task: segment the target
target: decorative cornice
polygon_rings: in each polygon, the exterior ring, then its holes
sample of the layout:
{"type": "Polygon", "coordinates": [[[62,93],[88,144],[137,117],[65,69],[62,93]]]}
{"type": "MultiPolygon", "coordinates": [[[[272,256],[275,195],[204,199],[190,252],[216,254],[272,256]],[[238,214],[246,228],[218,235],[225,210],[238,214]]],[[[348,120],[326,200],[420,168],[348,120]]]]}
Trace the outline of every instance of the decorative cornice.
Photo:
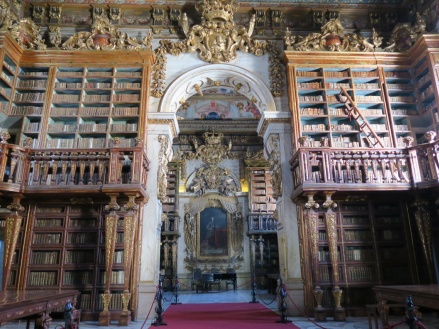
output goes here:
{"type": "Polygon", "coordinates": [[[169,126],[170,129],[172,134],[172,138],[173,138],[177,137],[179,132],[178,125],[175,114],[174,113],[166,112],[151,112],[149,113],[148,114],[148,125],[165,125],[169,126]]]}
{"type": "Polygon", "coordinates": [[[286,124],[290,125],[291,123],[291,114],[288,112],[264,112],[260,121],[259,122],[257,130],[260,136],[264,136],[266,132],[269,125],[272,124],[276,123],[281,124],[286,124]]]}

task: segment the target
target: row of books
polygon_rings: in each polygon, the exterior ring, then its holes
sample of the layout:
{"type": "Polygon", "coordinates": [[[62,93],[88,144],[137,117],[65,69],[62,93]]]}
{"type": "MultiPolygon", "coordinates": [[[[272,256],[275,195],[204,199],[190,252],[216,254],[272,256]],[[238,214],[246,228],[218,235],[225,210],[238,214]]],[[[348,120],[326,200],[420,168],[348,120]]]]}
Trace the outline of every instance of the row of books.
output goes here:
{"type": "Polygon", "coordinates": [[[44,101],[45,95],[45,93],[40,93],[35,92],[31,93],[16,93],[15,96],[14,101],[44,101]]]}
{"type": "MultiPolygon", "coordinates": [[[[83,285],[92,284],[93,282],[93,272],[91,271],[65,271],[64,274],[64,285],[83,285]]],[[[81,300],[82,302],[82,297],[81,300]]]]}
{"type": "MultiPolygon", "coordinates": [[[[120,271],[112,271],[111,276],[111,284],[124,284],[124,271],[122,270],[120,271]]],[[[106,282],[106,272],[104,271],[100,273],[100,280],[101,284],[105,284],[106,282]]]]}
{"type": "Polygon", "coordinates": [[[346,257],[346,260],[355,261],[371,261],[375,259],[375,255],[373,249],[350,249],[348,248],[345,253],[346,257]]]}
{"type": "Polygon", "coordinates": [[[33,244],[57,244],[61,243],[61,233],[34,233],[34,235],[32,241],[33,244]]]}
{"type": "Polygon", "coordinates": [[[64,222],[63,219],[64,218],[37,218],[35,222],[35,227],[62,227],[64,222]]]}
{"type": "Polygon", "coordinates": [[[350,281],[375,281],[376,279],[376,270],[374,267],[368,266],[353,266],[348,268],[348,276],[350,281]]]}
{"type": "Polygon", "coordinates": [[[78,244],[94,244],[98,241],[97,234],[94,232],[82,232],[80,233],[69,233],[67,236],[67,243],[78,244]]]}
{"type": "Polygon", "coordinates": [[[30,271],[29,276],[29,286],[42,286],[57,285],[57,274],[59,274],[55,271],[30,271]]]}
{"type": "Polygon", "coordinates": [[[353,216],[355,217],[343,215],[342,221],[343,225],[367,225],[371,222],[370,221],[368,216],[353,216]]]}
{"type": "Polygon", "coordinates": [[[89,250],[68,250],[66,251],[65,260],[65,264],[90,263],[94,263],[95,261],[94,252],[89,250]]]}
{"type": "Polygon", "coordinates": [[[372,241],[372,232],[369,230],[345,230],[344,233],[344,237],[346,241],[364,241],[362,242],[372,241]]]}
{"type": "Polygon", "coordinates": [[[31,264],[58,264],[59,262],[59,251],[33,251],[32,253],[31,260],[31,264]]]}
{"type": "Polygon", "coordinates": [[[33,79],[29,80],[19,80],[17,87],[22,88],[45,88],[47,84],[47,80],[38,80],[33,79]]]}
{"type": "Polygon", "coordinates": [[[2,71],[0,75],[1,78],[10,85],[12,86],[13,84],[13,78],[15,77],[7,75],[6,73],[2,71]]]}
{"type": "MultiPolygon", "coordinates": [[[[323,282],[331,282],[333,281],[333,277],[332,268],[330,268],[326,266],[320,266],[319,271],[320,281],[323,282]]],[[[340,267],[338,270],[339,280],[343,280],[344,277],[343,272],[340,267]]]]}

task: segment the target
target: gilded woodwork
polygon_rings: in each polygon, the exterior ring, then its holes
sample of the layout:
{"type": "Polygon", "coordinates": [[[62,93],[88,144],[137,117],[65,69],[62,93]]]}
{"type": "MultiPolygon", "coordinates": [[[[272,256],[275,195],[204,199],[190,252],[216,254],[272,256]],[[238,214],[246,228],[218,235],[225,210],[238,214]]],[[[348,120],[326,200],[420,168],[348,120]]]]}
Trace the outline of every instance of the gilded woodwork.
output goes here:
{"type": "Polygon", "coordinates": [[[184,260],[186,268],[190,271],[201,263],[208,264],[218,264],[222,265],[233,264],[237,269],[243,261],[243,236],[242,232],[243,228],[242,217],[236,197],[230,197],[224,196],[214,193],[210,193],[200,197],[194,198],[184,205],[185,216],[184,217],[184,239],[186,246],[186,256],[184,260]],[[223,208],[227,213],[227,218],[228,256],[220,257],[200,256],[200,213],[206,208],[212,207],[223,208]],[[238,232],[231,232],[236,229],[238,232]]]}
{"type": "Polygon", "coordinates": [[[286,30],[284,41],[286,47],[290,47],[294,50],[299,51],[329,51],[352,52],[356,52],[360,51],[365,52],[370,52],[374,51],[375,47],[374,45],[357,33],[344,33],[344,28],[339,18],[331,18],[328,22],[321,27],[321,33],[311,33],[305,37],[299,36],[292,36],[288,28],[286,30]]]}
{"type": "Polygon", "coordinates": [[[27,19],[22,19],[17,22],[13,22],[8,28],[12,36],[19,46],[25,49],[45,50],[47,47],[44,42],[46,41],[41,37],[40,33],[39,28],[30,18],[25,18],[27,19]]]}
{"type": "Polygon", "coordinates": [[[268,160],[270,164],[270,169],[272,173],[271,178],[271,182],[273,190],[273,199],[277,199],[282,196],[282,175],[281,160],[281,156],[279,148],[280,138],[278,134],[272,134],[267,142],[266,148],[268,145],[271,150],[268,156],[268,160]]]}
{"type": "Polygon", "coordinates": [[[14,259],[14,253],[22,223],[23,217],[18,214],[18,211],[23,211],[24,209],[19,203],[15,203],[8,206],[9,210],[14,211],[6,217],[5,222],[5,243],[4,256],[2,286],[2,290],[5,290],[9,283],[11,271],[11,267],[13,263],[14,259]]]}
{"type": "Polygon", "coordinates": [[[187,39],[180,41],[172,42],[168,40],[160,40],[160,46],[155,50],[157,62],[153,66],[153,70],[151,88],[151,95],[154,97],[162,97],[164,93],[164,81],[166,77],[166,54],[178,55],[182,53],[198,51],[199,58],[210,63],[226,63],[235,59],[237,50],[251,53],[257,56],[269,54],[271,90],[274,96],[281,96],[283,92],[283,66],[280,58],[280,54],[279,50],[274,42],[256,41],[251,38],[256,18],[252,16],[248,29],[242,26],[236,26],[233,20],[233,14],[239,6],[237,0],[205,0],[197,2],[196,7],[203,17],[201,25],[196,25],[190,28],[187,15],[184,13],[182,19],[182,29],[187,39]]]}
{"type": "Polygon", "coordinates": [[[109,51],[112,50],[121,50],[130,51],[139,50],[143,47],[138,42],[136,38],[128,36],[127,33],[118,30],[109,20],[106,16],[98,16],[94,18],[91,32],[84,31],[76,33],[61,45],[61,49],[68,50],[82,50],[80,49],[109,51]]]}
{"type": "Polygon", "coordinates": [[[159,200],[164,201],[166,197],[167,193],[166,191],[167,187],[167,181],[168,163],[172,158],[173,154],[172,153],[172,146],[170,142],[168,137],[164,135],[159,135],[158,140],[160,144],[160,148],[158,156],[158,160],[159,166],[158,164],[157,179],[157,195],[159,200]]]}
{"type": "Polygon", "coordinates": [[[426,27],[426,23],[423,17],[424,16],[417,11],[416,18],[414,24],[406,23],[398,23],[392,31],[391,36],[388,42],[388,46],[384,48],[385,51],[392,52],[403,52],[409,50],[414,44],[417,40],[425,31],[426,27]]]}
{"type": "Polygon", "coordinates": [[[432,283],[435,282],[434,275],[434,263],[432,249],[432,226],[430,214],[427,208],[428,203],[422,200],[418,200],[412,204],[416,209],[414,214],[416,226],[422,246],[422,250],[424,254],[425,259],[430,282],[432,283]]]}

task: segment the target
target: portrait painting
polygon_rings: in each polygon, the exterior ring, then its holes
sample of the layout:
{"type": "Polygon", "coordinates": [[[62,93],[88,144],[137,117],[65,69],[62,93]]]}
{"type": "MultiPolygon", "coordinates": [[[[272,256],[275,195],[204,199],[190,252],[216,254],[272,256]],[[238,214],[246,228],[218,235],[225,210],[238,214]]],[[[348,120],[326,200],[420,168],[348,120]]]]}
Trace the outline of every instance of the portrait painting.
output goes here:
{"type": "Polygon", "coordinates": [[[199,213],[199,235],[198,244],[199,250],[198,255],[201,257],[227,257],[229,253],[228,213],[224,209],[215,207],[206,208],[199,213]]]}

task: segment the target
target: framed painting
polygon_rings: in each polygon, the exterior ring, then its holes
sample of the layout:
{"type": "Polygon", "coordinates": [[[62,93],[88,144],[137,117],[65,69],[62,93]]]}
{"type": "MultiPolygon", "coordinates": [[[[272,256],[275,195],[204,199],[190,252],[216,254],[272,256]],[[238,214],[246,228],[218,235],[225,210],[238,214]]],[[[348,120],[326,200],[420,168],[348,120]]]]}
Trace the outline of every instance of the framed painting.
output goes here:
{"type": "Polygon", "coordinates": [[[198,242],[198,256],[201,258],[225,258],[229,257],[230,251],[230,243],[229,220],[230,214],[222,208],[216,207],[205,208],[205,209],[199,213],[198,242]]]}

